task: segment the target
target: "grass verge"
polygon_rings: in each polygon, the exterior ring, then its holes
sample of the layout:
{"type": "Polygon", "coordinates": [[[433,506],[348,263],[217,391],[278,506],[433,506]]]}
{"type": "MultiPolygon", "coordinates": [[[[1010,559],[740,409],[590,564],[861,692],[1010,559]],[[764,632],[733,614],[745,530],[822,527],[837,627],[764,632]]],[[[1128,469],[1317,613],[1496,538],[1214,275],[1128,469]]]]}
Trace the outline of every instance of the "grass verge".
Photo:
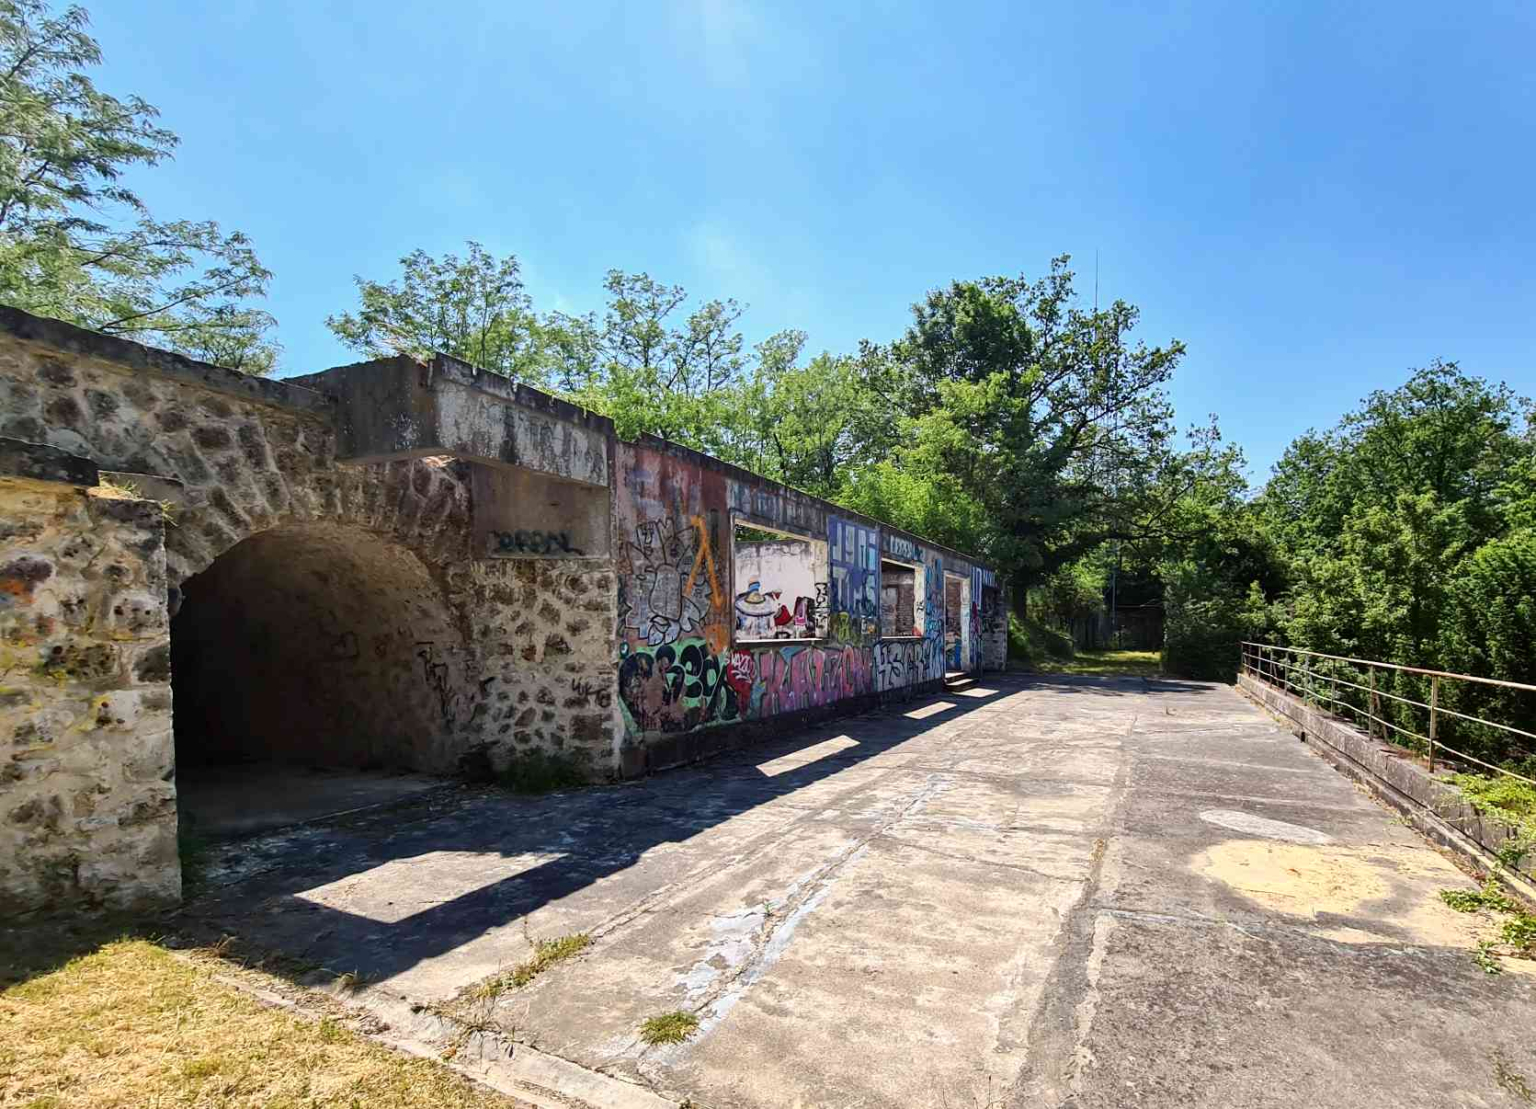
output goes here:
{"type": "Polygon", "coordinates": [[[161,1105],[325,1109],[401,1109],[425,1105],[450,1109],[510,1109],[516,1102],[477,1086],[431,1061],[407,1058],[361,1037],[333,1019],[312,1021],[269,1007],[214,979],[214,967],[180,958],[143,939],[117,939],[0,993],[0,1104],[42,1109],[129,1109],[161,1105]]]}
{"type": "Polygon", "coordinates": [[[699,1020],[696,1015],[678,1010],[647,1019],[640,1029],[641,1039],[648,1044],[655,1045],[684,1042],[698,1028],[699,1020]]]}
{"type": "Polygon", "coordinates": [[[508,973],[498,975],[477,986],[473,994],[480,998],[496,997],[510,989],[522,988],[550,967],[579,953],[592,943],[591,935],[585,933],[576,933],[549,940],[536,941],[533,957],[520,964],[508,973]]]}
{"type": "Polygon", "coordinates": [[[1495,875],[1489,874],[1480,890],[1444,889],[1439,891],[1440,898],[1450,907],[1460,912],[1473,913],[1485,911],[1501,916],[1498,940],[1481,940],[1473,957],[1476,964],[1487,973],[1495,974],[1503,970],[1495,956],[1501,954],[1536,960],[1536,917],[1526,912],[1521,904],[1506,894],[1495,875]]]}
{"type": "Polygon", "coordinates": [[[1160,654],[1155,651],[1110,650],[1106,651],[1080,651],[1072,659],[1041,658],[1031,665],[1037,672],[1055,674],[1106,676],[1139,676],[1152,677],[1161,674],[1160,654]]]}

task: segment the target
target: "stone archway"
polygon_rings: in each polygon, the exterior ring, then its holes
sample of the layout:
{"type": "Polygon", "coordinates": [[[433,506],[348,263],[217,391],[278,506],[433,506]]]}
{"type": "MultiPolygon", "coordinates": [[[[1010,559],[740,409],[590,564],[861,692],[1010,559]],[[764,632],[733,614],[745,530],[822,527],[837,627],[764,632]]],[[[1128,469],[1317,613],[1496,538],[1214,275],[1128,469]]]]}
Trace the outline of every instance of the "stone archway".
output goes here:
{"type": "Polygon", "coordinates": [[[171,623],[171,666],[177,782],[183,808],[204,831],[250,831],[424,788],[427,780],[402,777],[400,772],[443,773],[456,769],[455,731],[471,714],[464,637],[448,600],[426,563],[399,543],[353,526],[315,522],[274,527],[240,541],[182,584],[181,604],[171,623]]]}

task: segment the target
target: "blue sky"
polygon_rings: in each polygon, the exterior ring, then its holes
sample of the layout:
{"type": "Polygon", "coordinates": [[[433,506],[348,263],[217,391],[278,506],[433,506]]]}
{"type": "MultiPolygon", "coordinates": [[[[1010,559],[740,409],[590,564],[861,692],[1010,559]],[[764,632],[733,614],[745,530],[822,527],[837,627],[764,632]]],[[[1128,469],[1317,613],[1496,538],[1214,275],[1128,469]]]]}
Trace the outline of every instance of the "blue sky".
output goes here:
{"type": "Polygon", "coordinates": [[[159,217],[216,218],[251,235],[269,268],[286,373],[308,372],[351,359],[323,326],[324,316],[354,304],[353,274],[390,278],[406,250],[458,250],[469,237],[518,256],[538,307],[596,309],[607,268],[642,269],[699,295],[746,301],[749,340],[789,326],[808,331],[813,351],[898,335],[916,298],[953,278],[1044,270],[1053,254],[1072,253],[1088,299],[1097,251],[1102,295],[1140,305],[1146,342],[1181,338],[1190,348],[1172,390],[1182,424],[1215,412],[1261,478],[1294,434],[1332,423],[1370,389],[1393,386],[1436,355],[1536,394],[1536,4],[1229,4],[757,4],[710,0],[647,4],[287,4],[247,0],[87,3],[107,60],[97,79],[108,91],[143,94],[184,141],[175,161],[134,179],[159,217]]]}

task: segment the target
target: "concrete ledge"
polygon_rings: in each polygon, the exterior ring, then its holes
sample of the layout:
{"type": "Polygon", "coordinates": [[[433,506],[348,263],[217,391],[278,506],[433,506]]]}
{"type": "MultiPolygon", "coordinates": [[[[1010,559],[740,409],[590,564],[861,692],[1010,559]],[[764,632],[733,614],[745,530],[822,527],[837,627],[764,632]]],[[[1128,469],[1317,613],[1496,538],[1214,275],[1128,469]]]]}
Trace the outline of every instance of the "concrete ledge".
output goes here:
{"type": "Polygon", "coordinates": [[[28,442],[17,439],[0,437],[0,476],[86,487],[93,487],[99,484],[99,472],[95,462],[52,446],[28,442]]]}
{"type": "MultiPolygon", "coordinates": [[[[1457,786],[1433,776],[1404,749],[1370,736],[1346,722],[1246,673],[1237,682],[1238,690],[1274,714],[1293,722],[1300,738],[1310,743],[1335,767],[1370,788],[1379,797],[1405,813],[1431,838],[1462,855],[1484,869],[1497,862],[1497,852],[1518,835],[1517,829],[1503,821],[1480,813],[1463,798],[1457,786]]],[[[1530,852],[1515,869],[1518,891],[1529,899],[1536,899],[1536,852],[1530,852]]]]}

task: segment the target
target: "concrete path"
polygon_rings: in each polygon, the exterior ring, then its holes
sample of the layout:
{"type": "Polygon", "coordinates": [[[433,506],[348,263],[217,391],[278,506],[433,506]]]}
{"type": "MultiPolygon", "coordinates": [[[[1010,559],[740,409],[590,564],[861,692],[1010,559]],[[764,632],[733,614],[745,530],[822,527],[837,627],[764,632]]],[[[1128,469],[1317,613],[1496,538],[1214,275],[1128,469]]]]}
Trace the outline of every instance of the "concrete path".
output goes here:
{"type": "Polygon", "coordinates": [[[394,809],[246,841],[214,861],[215,889],[188,907],[189,918],[372,983],[366,993],[437,1006],[585,1067],[637,1081],[675,1100],[720,1107],[839,1106],[1519,1106],[1536,1084],[1536,979],[1525,962],[1488,976],[1470,958],[1491,923],[1448,910],[1435,891],[1471,881],[1230,688],[1190,683],[1007,677],[901,711],[859,717],[702,767],[637,783],[525,801],[487,790],[441,789],[394,809]],[[594,944],[521,989],[477,999],[474,986],[528,958],[533,940],[587,931],[594,944]],[[700,1017],[699,1031],[684,1045],[648,1048],[636,1034],[646,1018],[682,1008],[700,1017]]]}

